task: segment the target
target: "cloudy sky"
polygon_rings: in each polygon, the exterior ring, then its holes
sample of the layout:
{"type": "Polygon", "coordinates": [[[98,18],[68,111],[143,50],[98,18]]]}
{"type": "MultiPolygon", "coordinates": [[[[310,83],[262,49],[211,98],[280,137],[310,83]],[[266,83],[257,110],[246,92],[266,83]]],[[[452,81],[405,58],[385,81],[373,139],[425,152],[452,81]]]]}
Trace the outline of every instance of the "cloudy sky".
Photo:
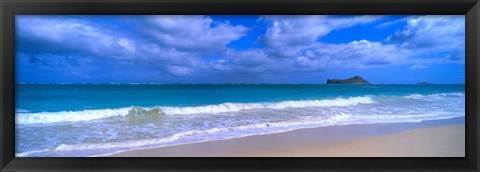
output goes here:
{"type": "Polygon", "coordinates": [[[414,83],[421,82],[444,83],[464,83],[465,57],[465,27],[464,16],[16,16],[16,66],[18,83],[325,83],[327,78],[346,78],[359,75],[373,83],[414,83]]]}

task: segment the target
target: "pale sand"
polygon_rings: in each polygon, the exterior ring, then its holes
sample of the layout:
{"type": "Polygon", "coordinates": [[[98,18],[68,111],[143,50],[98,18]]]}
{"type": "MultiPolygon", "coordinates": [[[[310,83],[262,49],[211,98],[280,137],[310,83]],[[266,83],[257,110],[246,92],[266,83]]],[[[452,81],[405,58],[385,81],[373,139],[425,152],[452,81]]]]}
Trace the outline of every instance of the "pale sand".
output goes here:
{"type": "Polygon", "coordinates": [[[111,155],[117,157],[228,157],[465,157],[465,125],[445,125],[424,128],[420,128],[399,132],[389,134],[338,138],[327,140],[323,137],[315,137],[320,135],[329,137],[334,135],[339,132],[347,132],[345,128],[335,129],[316,128],[310,129],[303,129],[280,133],[223,140],[163,147],[158,148],[129,151],[111,155]]]}

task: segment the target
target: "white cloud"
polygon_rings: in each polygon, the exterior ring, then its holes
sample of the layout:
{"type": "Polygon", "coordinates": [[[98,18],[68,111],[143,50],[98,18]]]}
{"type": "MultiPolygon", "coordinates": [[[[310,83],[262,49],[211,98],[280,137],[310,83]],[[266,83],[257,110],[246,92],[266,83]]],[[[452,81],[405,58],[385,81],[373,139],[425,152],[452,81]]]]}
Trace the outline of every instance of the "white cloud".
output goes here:
{"type": "Polygon", "coordinates": [[[191,74],[193,70],[192,69],[188,67],[182,66],[167,65],[166,68],[169,73],[176,76],[185,76],[191,74]]]}
{"type": "Polygon", "coordinates": [[[358,41],[353,41],[349,43],[341,44],[330,44],[320,43],[313,49],[306,51],[304,56],[297,58],[298,65],[311,70],[324,69],[347,68],[363,68],[381,66],[404,63],[410,55],[409,50],[401,49],[393,45],[385,45],[379,42],[372,42],[365,40],[360,40],[358,41]]]}
{"type": "Polygon", "coordinates": [[[254,74],[255,73],[272,72],[272,70],[275,70],[276,66],[282,64],[282,60],[272,58],[272,57],[267,55],[263,49],[253,49],[237,51],[232,49],[227,49],[222,55],[222,59],[211,61],[203,68],[207,70],[210,69],[214,69],[218,71],[225,72],[236,73],[234,72],[241,73],[250,73],[254,74]]]}
{"type": "Polygon", "coordinates": [[[228,23],[214,23],[210,17],[206,16],[192,16],[144,16],[148,28],[140,28],[140,32],[144,32],[148,35],[154,38],[163,46],[171,47],[176,49],[194,51],[203,50],[222,49],[231,41],[237,40],[246,34],[248,30],[246,26],[238,25],[234,26],[228,23]]]}
{"type": "Polygon", "coordinates": [[[326,35],[332,31],[357,25],[371,23],[384,16],[329,16],[313,15],[311,16],[266,16],[265,19],[270,25],[267,29],[265,34],[261,39],[265,46],[267,47],[267,51],[274,56],[283,57],[288,57],[292,58],[298,56],[301,50],[308,48],[314,45],[318,38],[326,35]]]}
{"type": "Polygon", "coordinates": [[[423,69],[427,68],[427,66],[422,64],[417,64],[413,65],[409,68],[412,69],[423,69]]]}
{"type": "MultiPolygon", "coordinates": [[[[22,52],[32,54],[51,54],[57,56],[64,56],[65,59],[73,57],[80,58],[96,58],[96,61],[112,61],[112,63],[133,67],[140,64],[145,67],[150,67],[177,76],[185,76],[194,71],[193,67],[201,62],[202,55],[210,53],[214,50],[218,53],[225,49],[225,45],[247,34],[248,28],[240,25],[235,26],[228,23],[215,23],[209,16],[141,16],[141,21],[137,16],[134,21],[127,18],[122,18],[124,26],[128,24],[139,27],[141,31],[123,29],[117,30],[105,23],[92,21],[96,16],[67,17],[63,16],[19,16],[17,20],[17,29],[22,45],[18,50],[22,52]]],[[[50,64],[55,62],[44,63],[37,64],[50,64]]]]}
{"type": "Polygon", "coordinates": [[[396,44],[403,48],[414,50],[419,55],[423,55],[425,59],[429,56],[437,57],[433,53],[446,53],[450,54],[450,60],[464,60],[465,40],[465,21],[464,16],[416,16],[408,19],[407,24],[404,29],[387,38],[386,42],[396,44]]]}
{"type": "Polygon", "coordinates": [[[267,53],[262,49],[255,49],[240,51],[229,50],[225,56],[225,60],[219,60],[210,63],[208,68],[213,68],[217,70],[226,72],[249,73],[258,75],[269,74],[279,74],[293,72],[315,72],[334,69],[356,69],[413,63],[409,59],[411,54],[408,50],[399,48],[394,45],[386,45],[379,42],[372,42],[365,40],[359,40],[341,44],[337,44],[317,43],[310,48],[304,51],[298,56],[294,58],[278,58],[267,53]]]}
{"type": "Polygon", "coordinates": [[[275,62],[275,60],[268,57],[268,56],[263,50],[257,49],[253,49],[255,50],[245,50],[241,51],[227,50],[225,54],[225,58],[235,64],[240,65],[248,66],[252,66],[252,67],[271,63],[275,62]]]}
{"type": "Polygon", "coordinates": [[[406,22],[408,19],[408,17],[403,17],[405,18],[402,18],[395,20],[382,23],[376,26],[377,29],[384,29],[394,25],[396,25],[400,23],[406,22]]]}
{"type": "Polygon", "coordinates": [[[129,68],[124,71],[136,71],[140,68],[157,72],[164,77],[194,77],[198,75],[217,72],[217,76],[238,77],[246,81],[249,77],[260,78],[264,75],[279,75],[291,72],[316,72],[332,69],[353,69],[399,65],[411,65],[411,69],[421,69],[432,63],[444,63],[459,62],[464,56],[464,22],[462,17],[449,16],[445,17],[425,16],[407,18],[407,26],[382,42],[359,40],[336,44],[319,42],[318,39],[336,30],[374,22],[384,16],[266,16],[261,19],[267,23],[264,35],[259,38],[263,44],[263,48],[244,47],[240,50],[227,47],[228,44],[243,37],[249,32],[249,28],[241,25],[233,25],[228,22],[218,22],[207,16],[141,16],[142,20],[121,21],[123,25],[129,24],[133,26],[128,29],[115,29],[102,22],[93,22],[86,17],[73,18],[57,17],[19,17],[17,26],[20,37],[20,51],[26,54],[24,60],[47,66],[68,66],[73,67],[86,63],[90,64],[102,62],[104,66],[112,65],[116,68],[129,68]],[[38,56],[29,56],[34,53],[38,56]]]}
{"type": "Polygon", "coordinates": [[[94,25],[86,20],[76,18],[72,18],[48,16],[42,16],[38,17],[34,16],[21,16],[17,18],[17,30],[22,38],[20,39],[31,45],[19,47],[21,51],[31,51],[45,53],[57,53],[62,54],[67,52],[88,55],[95,55],[120,59],[128,59],[134,57],[135,49],[134,44],[127,38],[119,35],[115,31],[99,26],[94,25]]]}

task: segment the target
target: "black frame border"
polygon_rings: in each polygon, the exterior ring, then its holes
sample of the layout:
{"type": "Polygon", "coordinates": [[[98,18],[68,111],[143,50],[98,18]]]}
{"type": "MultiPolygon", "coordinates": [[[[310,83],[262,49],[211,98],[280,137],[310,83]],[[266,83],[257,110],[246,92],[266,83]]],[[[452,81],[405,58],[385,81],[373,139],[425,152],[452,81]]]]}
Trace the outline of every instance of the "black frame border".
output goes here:
{"type": "Polygon", "coordinates": [[[72,0],[0,0],[0,36],[1,40],[0,91],[0,171],[219,171],[320,171],[431,171],[478,171],[480,163],[479,135],[480,127],[478,115],[480,102],[479,86],[480,60],[480,5],[479,0],[304,0],[175,0],[72,0]],[[104,15],[113,14],[133,15],[138,14],[207,14],[211,15],[220,14],[230,15],[247,14],[353,14],[428,15],[452,14],[459,15],[465,15],[466,19],[466,72],[466,158],[460,158],[101,158],[14,158],[15,130],[15,15],[26,15],[51,14],[104,15]]]}

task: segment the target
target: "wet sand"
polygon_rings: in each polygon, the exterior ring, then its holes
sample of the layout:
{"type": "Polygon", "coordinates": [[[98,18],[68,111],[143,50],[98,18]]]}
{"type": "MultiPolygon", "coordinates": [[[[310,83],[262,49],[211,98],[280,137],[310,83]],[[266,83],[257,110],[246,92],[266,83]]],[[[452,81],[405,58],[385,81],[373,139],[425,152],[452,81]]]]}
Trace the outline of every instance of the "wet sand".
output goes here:
{"type": "Polygon", "coordinates": [[[377,134],[345,134],[351,131],[377,131],[382,128],[375,127],[375,125],[351,125],[353,126],[333,127],[326,127],[306,129],[302,129],[281,133],[251,136],[247,137],[187,144],[148,149],[133,150],[110,155],[116,157],[465,157],[465,125],[451,125],[431,126],[377,134]]]}

